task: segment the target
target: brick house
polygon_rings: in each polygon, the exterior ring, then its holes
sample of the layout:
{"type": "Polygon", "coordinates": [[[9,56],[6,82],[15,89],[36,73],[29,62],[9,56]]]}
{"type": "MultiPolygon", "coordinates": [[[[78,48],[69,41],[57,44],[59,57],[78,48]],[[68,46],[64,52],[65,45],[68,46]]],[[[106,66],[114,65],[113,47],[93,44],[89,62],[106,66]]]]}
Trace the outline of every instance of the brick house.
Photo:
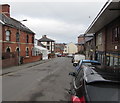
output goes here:
{"type": "Polygon", "coordinates": [[[94,38],[92,37],[87,37],[86,39],[85,37],[85,42],[84,46],[85,50],[85,58],[88,59],[92,60],[94,57],[93,53],[94,49],[94,45],[95,47],[94,42],[94,38]]]}
{"type": "Polygon", "coordinates": [[[84,38],[84,34],[78,36],[78,41],[77,45],[78,49],[78,53],[84,53],[84,42],[85,44],[84,38]]]}
{"type": "Polygon", "coordinates": [[[95,57],[94,59],[99,61],[103,64],[107,66],[112,68],[113,67],[120,68],[120,2],[112,2],[110,1],[106,3],[100,12],[94,20],[88,29],[85,34],[95,33],[94,34],[95,44],[95,48],[94,53],[95,57]]]}
{"type": "Polygon", "coordinates": [[[87,57],[89,53],[88,54],[90,47],[91,49],[92,44],[90,43],[94,40],[92,40],[93,38],[93,34],[88,35],[82,34],[83,35],[79,35],[78,38],[78,44],[77,42],[78,49],[78,53],[86,55],[86,58],[89,58],[87,57]]]}
{"type": "Polygon", "coordinates": [[[63,54],[65,45],[64,43],[55,43],[55,53],[58,53],[63,54]]]}
{"type": "MultiPolygon", "coordinates": [[[[0,5],[0,21],[2,25],[1,26],[2,32],[1,30],[2,37],[0,41],[2,44],[2,52],[3,56],[2,54],[3,68],[4,66],[4,61],[5,57],[7,59],[5,55],[11,55],[11,57],[13,53],[15,58],[16,56],[16,60],[14,60],[18,63],[12,63],[5,66],[10,66],[15,65],[19,63],[26,63],[36,61],[40,59],[40,57],[38,56],[32,56],[32,50],[34,46],[34,35],[36,34],[27,27],[20,22],[21,21],[15,20],[16,19],[10,17],[10,6],[7,4],[3,4],[5,5],[0,5]]],[[[6,64],[8,63],[6,62],[5,62],[6,64]]]]}

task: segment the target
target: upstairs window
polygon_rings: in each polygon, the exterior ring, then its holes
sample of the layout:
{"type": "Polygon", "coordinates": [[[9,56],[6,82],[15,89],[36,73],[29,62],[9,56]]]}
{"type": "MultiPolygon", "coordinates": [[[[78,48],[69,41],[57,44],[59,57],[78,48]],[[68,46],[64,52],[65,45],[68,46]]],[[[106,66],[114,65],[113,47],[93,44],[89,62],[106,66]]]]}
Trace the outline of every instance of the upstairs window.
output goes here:
{"type": "Polygon", "coordinates": [[[120,27],[115,27],[114,29],[113,27],[112,34],[112,42],[118,42],[120,39],[120,27]]]}
{"type": "Polygon", "coordinates": [[[50,50],[50,48],[51,47],[47,46],[47,49],[50,50]]]}
{"type": "Polygon", "coordinates": [[[29,43],[29,36],[27,34],[26,39],[26,43],[29,43]]]}
{"type": "Polygon", "coordinates": [[[34,43],[34,35],[32,38],[32,43],[34,43]]]}
{"type": "Polygon", "coordinates": [[[6,41],[10,41],[10,31],[8,29],[6,32],[6,41]]]}
{"type": "Polygon", "coordinates": [[[97,45],[101,45],[102,43],[102,33],[99,33],[97,37],[97,45]]]}
{"type": "Polygon", "coordinates": [[[16,42],[19,42],[20,40],[20,36],[18,32],[16,34],[16,42]]]}
{"type": "Polygon", "coordinates": [[[47,44],[50,44],[49,40],[48,42],[47,40],[47,44]]]}

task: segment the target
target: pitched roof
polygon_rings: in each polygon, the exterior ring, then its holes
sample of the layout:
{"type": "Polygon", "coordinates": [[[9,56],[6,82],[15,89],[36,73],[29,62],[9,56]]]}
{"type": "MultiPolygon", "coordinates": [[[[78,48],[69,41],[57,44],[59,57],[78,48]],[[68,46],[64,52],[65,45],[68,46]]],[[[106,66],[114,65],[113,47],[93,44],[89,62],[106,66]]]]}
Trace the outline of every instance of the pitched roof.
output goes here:
{"type": "Polygon", "coordinates": [[[40,39],[37,41],[44,42],[55,42],[55,41],[46,37],[46,35],[45,35],[40,39]]]}
{"type": "Polygon", "coordinates": [[[85,41],[83,39],[81,42],[77,43],[77,45],[81,45],[85,44],[85,41]]]}
{"type": "Polygon", "coordinates": [[[85,37],[85,40],[83,40],[76,45],[83,45],[87,42],[93,39],[93,37],[85,37]]]}
{"type": "Polygon", "coordinates": [[[85,42],[87,42],[93,39],[93,37],[86,37],[85,40],[85,42]]]}
{"type": "Polygon", "coordinates": [[[26,32],[30,33],[35,34],[34,32],[29,29],[29,28],[24,25],[19,21],[18,21],[15,19],[7,16],[1,13],[0,14],[0,21],[1,21],[3,25],[5,25],[16,28],[17,29],[19,29],[26,32]]]}
{"type": "Polygon", "coordinates": [[[77,37],[79,38],[80,37],[84,37],[84,34],[81,34],[77,37]]]}

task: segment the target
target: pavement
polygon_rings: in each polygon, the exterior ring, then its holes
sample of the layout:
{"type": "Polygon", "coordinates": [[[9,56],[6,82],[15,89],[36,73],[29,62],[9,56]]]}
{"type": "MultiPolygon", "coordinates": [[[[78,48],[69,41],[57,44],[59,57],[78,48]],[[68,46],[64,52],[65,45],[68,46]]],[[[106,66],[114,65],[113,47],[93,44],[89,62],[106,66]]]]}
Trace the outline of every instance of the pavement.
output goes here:
{"type": "Polygon", "coordinates": [[[18,71],[22,69],[31,67],[41,64],[51,61],[53,59],[46,59],[48,60],[43,60],[30,63],[22,64],[18,66],[14,66],[6,68],[2,68],[2,72],[0,72],[0,76],[1,76],[11,73],[18,71]]]}

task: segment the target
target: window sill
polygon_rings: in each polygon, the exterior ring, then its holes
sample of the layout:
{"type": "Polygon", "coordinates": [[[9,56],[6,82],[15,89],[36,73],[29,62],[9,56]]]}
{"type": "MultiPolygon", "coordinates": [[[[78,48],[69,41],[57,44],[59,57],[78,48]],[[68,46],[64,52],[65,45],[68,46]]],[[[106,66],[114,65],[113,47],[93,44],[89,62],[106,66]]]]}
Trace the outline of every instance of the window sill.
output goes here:
{"type": "Polygon", "coordinates": [[[26,56],[26,58],[29,58],[29,56],[26,56]]]}

